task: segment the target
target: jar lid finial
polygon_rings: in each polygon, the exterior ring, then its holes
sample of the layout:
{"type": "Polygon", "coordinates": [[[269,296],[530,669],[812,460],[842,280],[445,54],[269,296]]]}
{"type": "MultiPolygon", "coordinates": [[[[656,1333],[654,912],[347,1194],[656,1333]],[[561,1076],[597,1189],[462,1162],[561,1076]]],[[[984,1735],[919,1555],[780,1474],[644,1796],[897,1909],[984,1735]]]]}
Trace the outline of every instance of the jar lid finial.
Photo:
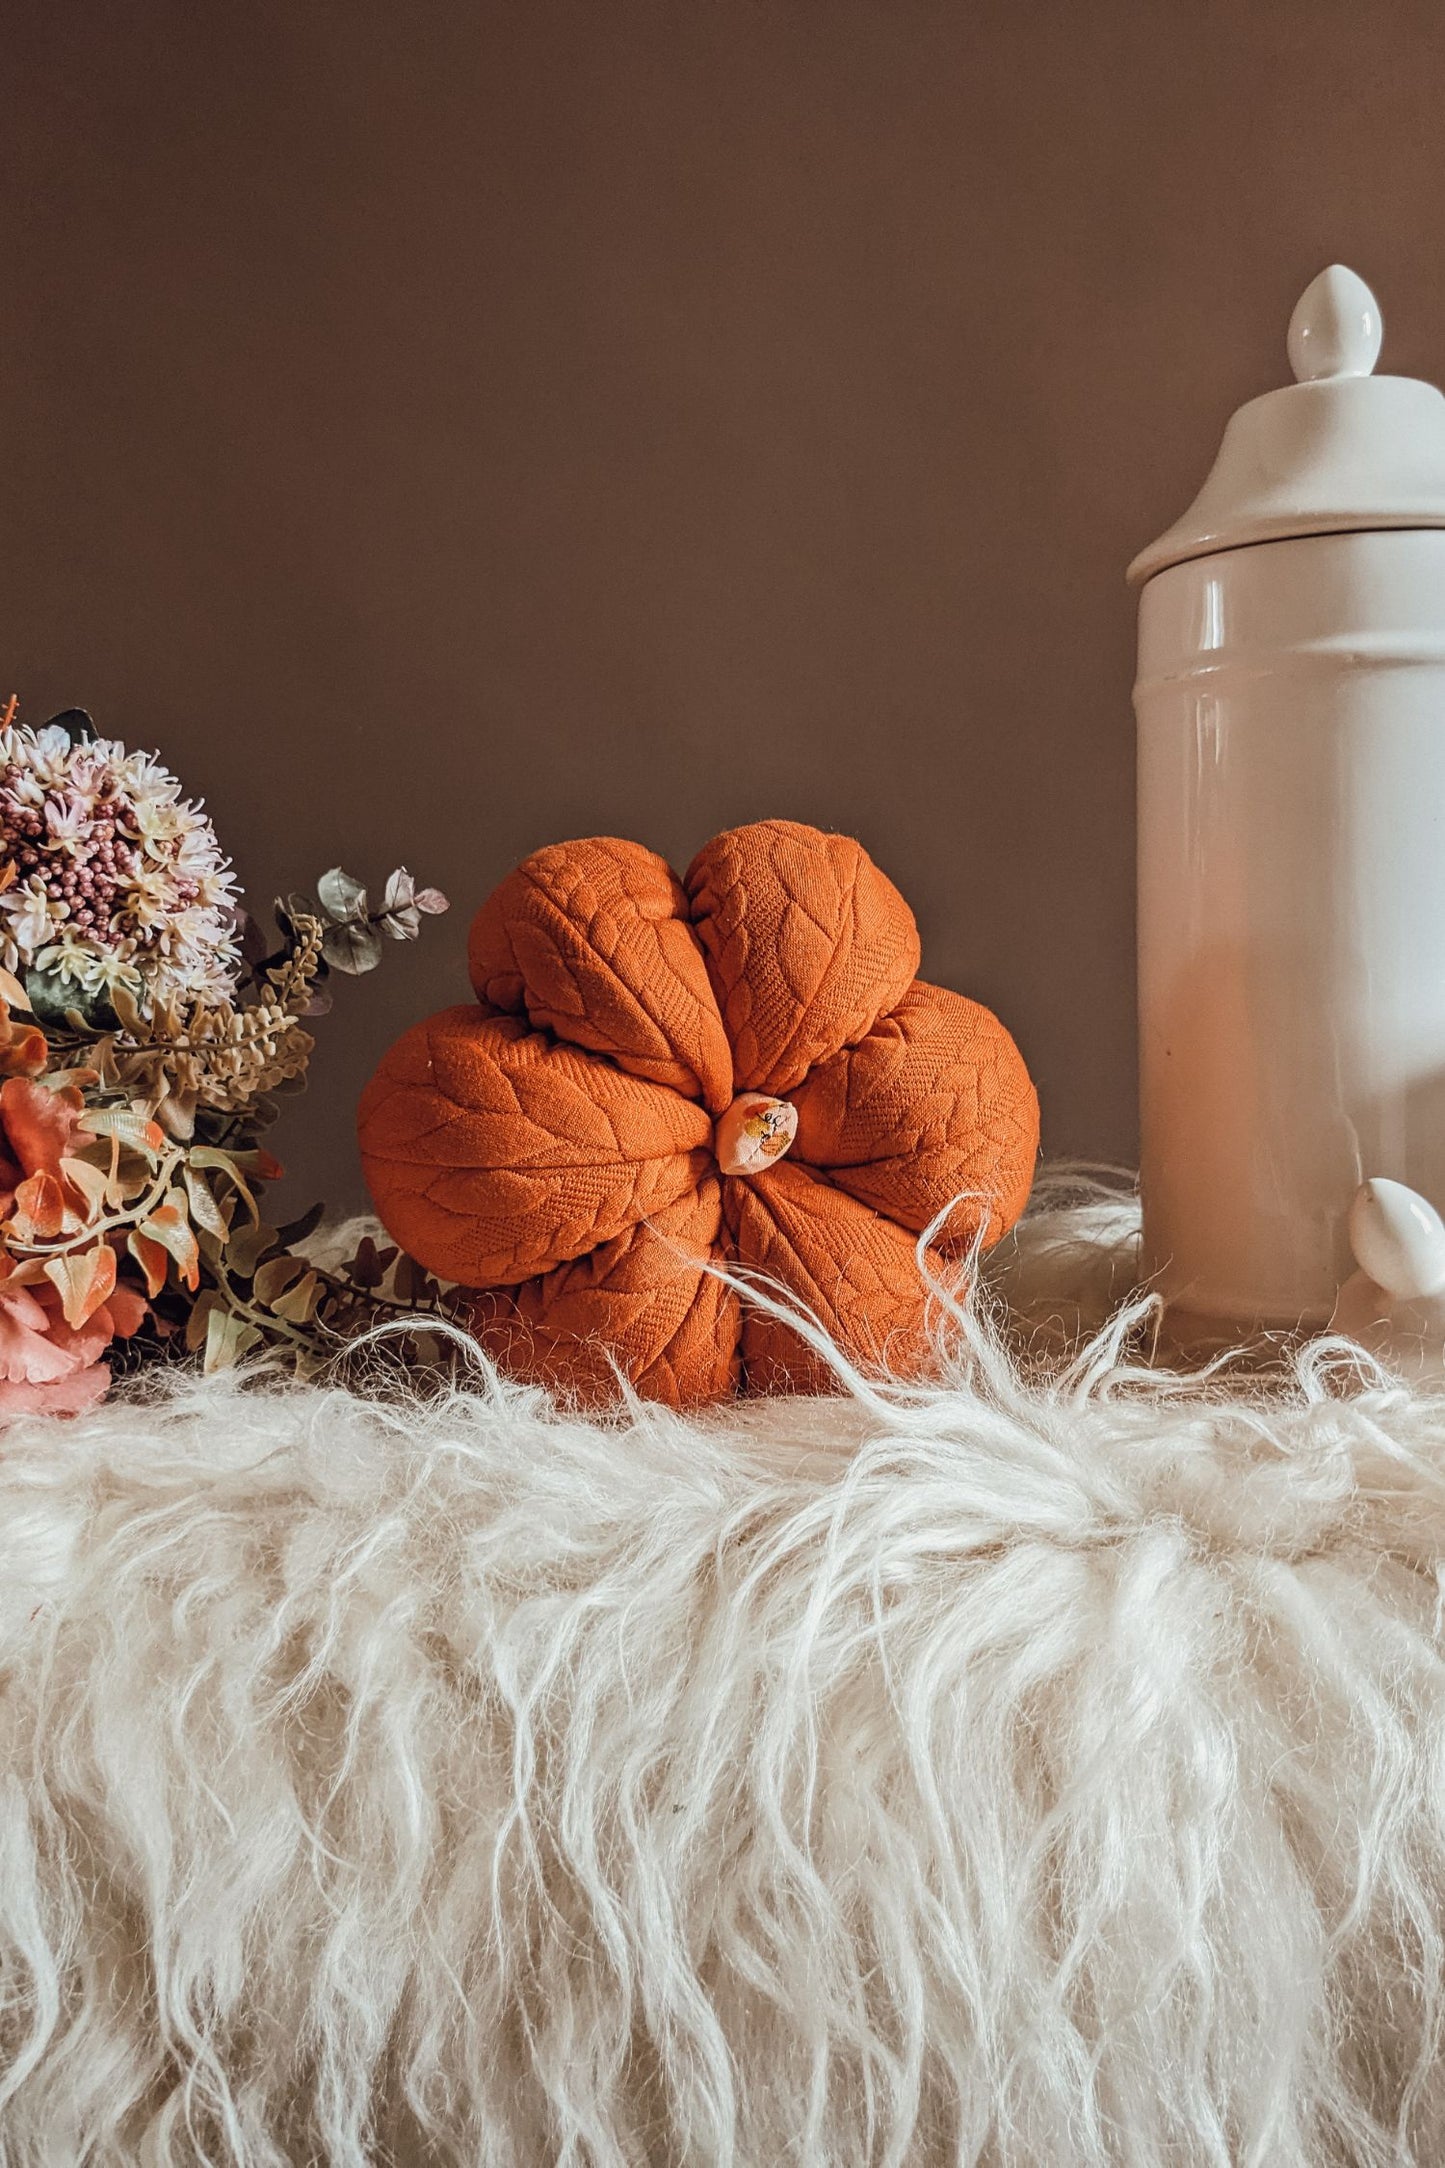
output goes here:
{"type": "Polygon", "coordinates": [[[1211,473],[1184,514],[1133,560],[1128,575],[1135,585],[1188,560],[1259,543],[1335,533],[1445,527],[1445,398],[1434,385],[1418,379],[1374,372],[1382,344],[1380,308],[1367,284],[1349,268],[1334,262],[1314,278],[1294,307],[1286,342],[1295,380],[1250,399],[1228,420],[1211,473]]]}
{"type": "Polygon", "coordinates": [[[1382,339],[1380,311],[1373,293],[1359,276],[1338,262],[1321,271],[1305,290],[1293,312],[1288,329],[1287,350],[1296,380],[1303,381],[1369,376],[1378,360],[1382,339]]]}

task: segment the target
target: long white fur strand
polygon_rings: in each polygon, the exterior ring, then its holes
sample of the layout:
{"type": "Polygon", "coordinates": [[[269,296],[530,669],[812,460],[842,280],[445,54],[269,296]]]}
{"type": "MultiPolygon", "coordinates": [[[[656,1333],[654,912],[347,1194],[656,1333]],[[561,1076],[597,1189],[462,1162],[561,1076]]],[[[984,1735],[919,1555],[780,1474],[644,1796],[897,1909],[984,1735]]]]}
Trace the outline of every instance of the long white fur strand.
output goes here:
{"type": "Polygon", "coordinates": [[[638,1406],[610,1427],[567,1418],[480,1368],[469,1393],[407,1409],[340,1391],[194,1382],[66,1424],[16,1424],[0,1440],[0,2155],[13,2168],[109,2162],[598,2164],[1007,2164],[1007,2168],[1431,2162],[1445,2158],[1445,1662],[1445,1406],[1325,1347],[1273,1398],[1236,1376],[1185,1386],[1140,1365],[1137,1312],[1076,1354],[1057,1351],[1120,1280],[1133,1220],[1127,1199],[1048,1192],[1001,1278],[1035,1328],[1008,1348],[973,1317],[941,1386],[735,1409],[698,1421],[638,1406]]]}

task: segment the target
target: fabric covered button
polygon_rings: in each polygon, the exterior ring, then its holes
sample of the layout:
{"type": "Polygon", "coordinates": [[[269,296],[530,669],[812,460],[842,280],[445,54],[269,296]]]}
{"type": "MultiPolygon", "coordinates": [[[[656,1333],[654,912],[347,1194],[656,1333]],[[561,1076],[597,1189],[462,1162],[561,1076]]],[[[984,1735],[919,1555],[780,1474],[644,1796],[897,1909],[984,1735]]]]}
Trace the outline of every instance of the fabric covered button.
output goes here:
{"type": "Polygon", "coordinates": [[[798,1112],[790,1102],[753,1091],[740,1094],[719,1118],[714,1130],[714,1153],[720,1171],[726,1175],[747,1175],[759,1173],[780,1159],[793,1143],[798,1127],[798,1112]]]}

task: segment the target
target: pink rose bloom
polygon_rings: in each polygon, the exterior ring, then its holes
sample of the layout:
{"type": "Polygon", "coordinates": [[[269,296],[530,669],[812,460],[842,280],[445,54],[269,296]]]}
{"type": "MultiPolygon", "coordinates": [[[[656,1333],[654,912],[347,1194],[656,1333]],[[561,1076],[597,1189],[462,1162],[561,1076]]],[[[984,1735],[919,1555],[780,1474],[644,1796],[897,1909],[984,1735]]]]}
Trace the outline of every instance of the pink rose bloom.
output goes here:
{"type": "Polygon", "coordinates": [[[104,1398],[112,1379],[108,1364],[99,1359],[115,1336],[129,1337],[140,1325],[147,1305],[137,1292],[120,1283],[78,1328],[66,1322],[59,1292],[47,1279],[22,1285],[15,1274],[0,1282],[0,1416],[24,1413],[78,1414],[104,1398]]]}

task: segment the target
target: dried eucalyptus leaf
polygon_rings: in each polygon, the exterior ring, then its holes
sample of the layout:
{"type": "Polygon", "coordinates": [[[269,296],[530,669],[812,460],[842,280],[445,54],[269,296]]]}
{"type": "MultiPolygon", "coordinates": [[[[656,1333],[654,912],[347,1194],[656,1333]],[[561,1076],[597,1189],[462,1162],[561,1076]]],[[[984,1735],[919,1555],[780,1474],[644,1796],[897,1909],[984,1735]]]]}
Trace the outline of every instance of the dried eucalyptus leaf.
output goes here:
{"type": "Polygon", "coordinates": [[[253,1283],[253,1292],[256,1300],[278,1310],[278,1299],[308,1270],[303,1259],[287,1254],[281,1254],[269,1259],[257,1268],[253,1283]]]}
{"type": "Polygon", "coordinates": [[[222,1298],[216,1290],[208,1290],[201,1294],[190,1310],[185,1329],[184,1342],[187,1351],[194,1353],[201,1347],[206,1338],[210,1315],[214,1310],[223,1307],[222,1298]]]}
{"type": "Polygon", "coordinates": [[[223,1241],[229,1232],[229,1221],[215,1197],[203,1174],[190,1165],[185,1165],[182,1171],[191,1217],[196,1229],[208,1232],[223,1241]]]}
{"type": "Polygon", "coordinates": [[[348,924],[328,926],[323,936],[322,951],[325,960],[335,969],[347,975],[360,976],[376,968],[381,959],[382,947],[380,936],[370,924],[363,920],[348,924]]]}
{"type": "Polygon", "coordinates": [[[210,1146],[192,1147],[189,1157],[190,1168],[212,1170],[226,1177],[244,1204],[253,1225],[259,1224],[259,1209],[254,1195],[243,1174],[253,1169],[242,1167],[247,1155],[210,1146]]]}
{"type": "Polygon", "coordinates": [[[193,1090],[182,1094],[171,1091],[156,1104],[154,1111],[156,1122],[177,1142],[188,1142],[194,1133],[196,1114],[196,1095],[193,1090]]]}
{"type": "Polygon", "coordinates": [[[420,932],[421,921],[419,911],[413,906],[406,906],[398,910],[387,911],[379,921],[382,930],[392,938],[399,941],[416,939],[420,932]]]}
{"type": "Polygon", "coordinates": [[[203,1368],[207,1374],[233,1367],[247,1352],[262,1341],[262,1334],[257,1328],[229,1311],[216,1307],[211,1310],[207,1319],[203,1368]]]}
{"type": "Polygon", "coordinates": [[[449,899],[439,890],[432,886],[416,891],[413,900],[417,909],[427,915],[442,915],[450,909],[449,899]]]}
{"type": "Polygon", "coordinates": [[[389,913],[399,911],[411,905],[415,895],[415,882],[406,868],[398,868],[392,872],[387,881],[382,904],[383,911],[389,913]]]}
{"type": "Polygon", "coordinates": [[[291,1288],[271,1301],[270,1305],[276,1316],[296,1324],[307,1324],[314,1314],[322,1290],[319,1278],[315,1271],[309,1271],[291,1288]]]}
{"type": "Polygon", "coordinates": [[[317,896],[327,913],[341,925],[366,917],[367,897],[364,885],[338,867],[333,867],[322,875],[317,883],[317,896]]]}
{"type": "Polygon", "coordinates": [[[277,1248],[279,1241],[277,1230],[263,1221],[255,1225],[244,1227],[227,1245],[225,1260],[228,1271],[235,1277],[249,1280],[263,1259],[277,1248]]]}

